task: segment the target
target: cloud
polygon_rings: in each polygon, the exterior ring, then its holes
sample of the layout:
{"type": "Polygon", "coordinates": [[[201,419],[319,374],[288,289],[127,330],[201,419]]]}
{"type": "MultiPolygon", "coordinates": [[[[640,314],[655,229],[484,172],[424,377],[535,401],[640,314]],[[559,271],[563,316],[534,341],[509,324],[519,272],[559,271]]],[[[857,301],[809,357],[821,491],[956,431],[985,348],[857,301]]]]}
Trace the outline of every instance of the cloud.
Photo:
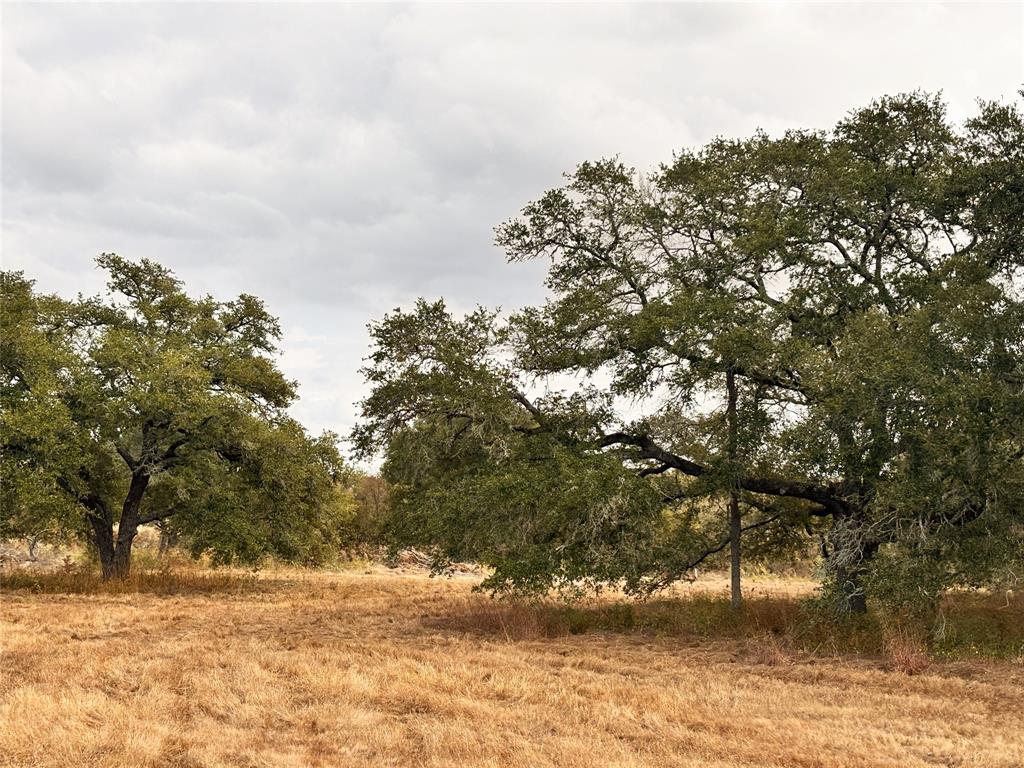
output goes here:
{"type": "Polygon", "coordinates": [[[721,135],[826,126],[877,95],[918,88],[943,90],[955,119],[970,114],[975,98],[1011,97],[1024,79],[1024,12],[1018,4],[976,4],[620,5],[7,5],[3,9],[2,226],[4,268],[23,269],[44,288],[71,294],[103,287],[91,259],[102,250],[158,259],[175,269],[193,290],[228,298],[243,291],[263,296],[286,329],[283,369],[302,384],[296,415],[314,429],[349,430],[363,389],[357,369],[367,350],[366,322],[419,296],[445,296],[459,310],[481,303],[511,308],[541,298],[543,264],[508,265],[492,244],[492,228],[552,185],[579,161],[613,155],[643,169],[670,158],[673,151],[721,135]]]}

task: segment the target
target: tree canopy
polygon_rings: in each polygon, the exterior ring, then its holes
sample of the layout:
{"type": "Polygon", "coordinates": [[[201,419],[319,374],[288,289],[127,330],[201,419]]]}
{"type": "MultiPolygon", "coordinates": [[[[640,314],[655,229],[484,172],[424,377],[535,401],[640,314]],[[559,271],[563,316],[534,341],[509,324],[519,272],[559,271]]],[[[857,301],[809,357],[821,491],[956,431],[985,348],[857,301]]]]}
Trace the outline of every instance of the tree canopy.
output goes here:
{"type": "Polygon", "coordinates": [[[273,362],[280,326],[256,297],[243,295],[232,301],[190,297],[174,274],[150,260],[132,261],[107,253],[96,260],[109,275],[107,296],[70,300],[39,294],[21,273],[0,274],[2,336],[0,390],[0,432],[3,508],[0,526],[6,536],[54,531],[82,536],[94,545],[106,576],[128,574],[132,543],[140,525],[158,522],[189,534],[195,552],[211,552],[217,561],[254,560],[269,552],[294,560],[316,559],[335,537],[345,501],[335,481],[343,468],[331,433],[312,439],[285,411],[297,393],[273,362]]]}
{"type": "Polygon", "coordinates": [[[371,389],[352,439],[362,456],[383,450],[395,500],[398,540],[433,546],[440,568],[450,558],[476,558],[495,566],[491,588],[532,591],[613,581],[641,594],[670,585],[727,544],[723,496],[732,487],[740,494],[745,542],[756,552],[805,545],[808,535],[821,538],[829,592],[845,608],[864,610],[869,587],[882,597],[926,602],[950,585],[990,584],[1011,576],[1024,560],[1024,119],[1016,104],[981,103],[975,118],[953,126],[939,97],[913,93],[881,99],[853,112],[831,129],[715,140],[697,150],[683,151],[653,173],[639,173],[615,159],[585,163],[496,231],[510,261],[548,260],[548,301],[506,316],[481,308],[459,318],[439,300],[392,312],[370,326],[374,347],[364,372],[371,389]],[[729,375],[738,386],[732,451],[724,406],[729,375]]]}

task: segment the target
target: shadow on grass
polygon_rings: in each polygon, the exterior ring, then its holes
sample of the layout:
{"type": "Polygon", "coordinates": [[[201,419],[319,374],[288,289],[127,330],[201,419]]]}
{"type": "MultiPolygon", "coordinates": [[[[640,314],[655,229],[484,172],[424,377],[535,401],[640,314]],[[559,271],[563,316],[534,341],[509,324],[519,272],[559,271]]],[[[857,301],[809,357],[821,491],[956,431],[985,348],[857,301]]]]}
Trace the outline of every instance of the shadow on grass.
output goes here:
{"type": "Polygon", "coordinates": [[[1024,591],[991,594],[967,592],[946,596],[932,632],[933,636],[932,648],[936,655],[959,658],[976,657],[991,657],[1014,658],[1024,663],[1024,591]]]}
{"type": "Polygon", "coordinates": [[[596,632],[682,638],[692,640],[739,640],[756,662],[779,663],[791,654],[805,653],[817,656],[859,655],[884,656],[894,667],[910,673],[924,669],[930,657],[1024,659],[1024,596],[1011,597],[971,593],[947,595],[933,625],[927,626],[902,616],[877,610],[861,616],[836,616],[806,597],[757,597],[746,600],[742,612],[732,611],[728,598],[709,594],[640,602],[596,600],[578,603],[476,599],[467,600],[461,609],[430,621],[433,628],[515,641],[541,640],[596,632]]]}

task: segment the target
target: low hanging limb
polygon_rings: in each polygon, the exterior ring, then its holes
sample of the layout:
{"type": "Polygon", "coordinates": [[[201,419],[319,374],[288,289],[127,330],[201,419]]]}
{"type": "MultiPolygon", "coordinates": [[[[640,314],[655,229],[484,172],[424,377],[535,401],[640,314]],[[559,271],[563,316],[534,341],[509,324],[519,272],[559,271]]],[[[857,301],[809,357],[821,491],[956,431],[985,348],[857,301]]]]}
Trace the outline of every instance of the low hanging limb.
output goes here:
{"type": "MultiPolygon", "coordinates": [[[[709,557],[722,551],[730,545],[731,537],[727,537],[715,546],[707,549],[693,560],[681,567],[674,569],[672,573],[666,574],[659,579],[649,582],[652,592],[665,588],[681,578],[692,581],[693,579],[686,576],[687,572],[694,570],[709,557]]],[[[783,516],[785,512],[781,511],[768,517],[742,527],[741,533],[768,525],[783,516]]]]}

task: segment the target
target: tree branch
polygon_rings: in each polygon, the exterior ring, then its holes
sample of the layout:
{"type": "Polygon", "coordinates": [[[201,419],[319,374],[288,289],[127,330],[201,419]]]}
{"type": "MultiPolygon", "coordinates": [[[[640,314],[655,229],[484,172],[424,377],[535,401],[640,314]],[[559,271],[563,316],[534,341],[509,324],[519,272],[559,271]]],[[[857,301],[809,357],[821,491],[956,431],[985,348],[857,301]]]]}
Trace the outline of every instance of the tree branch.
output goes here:
{"type": "Polygon", "coordinates": [[[665,473],[673,468],[669,465],[664,463],[659,465],[646,467],[638,473],[638,477],[643,477],[665,473]]]}
{"type": "Polygon", "coordinates": [[[133,457],[127,449],[119,443],[115,443],[115,448],[120,457],[121,457],[130,469],[134,471],[139,465],[139,461],[133,457]]]}
{"type": "Polygon", "coordinates": [[[137,521],[138,526],[162,520],[172,516],[177,513],[178,509],[171,509],[158,512],[151,512],[148,514],[140,516],[137,521]]]}
{"type": "MultiPolygon", "coordinates": [[[[844,512],[846,508],[845,504],[830,487],[807,482],[788,480],[781,478],[742,476],[737,480],[742,490],[773,496],[788,496],[815,502],[832,512],[844,512]]],[[[617,432],[602,436],[598,442],[598,447],[610,447],[616,445],[629,445],[639,449],[641,457],[655,460],[690,476],[701,477],[710,471],[708,467],[672,453],[657,445],[649,436],[617,432]]]]}
{"type": "MultiPolygon", "coordinates": [[[[728,537],[715,546],[707,549],[697,557],[684,565],[674,569],[672,574],[667,574],[651,584],[653,590],[661,589],[668,586],[677,580],[679,574],[683,574],[696,568],[708,558],[724,550],[731,543],[728,537]]],[[[784,513],[779,513],[751,524],[741,527],[741,533],[768,525],[778,519],[784,513]]]]}

